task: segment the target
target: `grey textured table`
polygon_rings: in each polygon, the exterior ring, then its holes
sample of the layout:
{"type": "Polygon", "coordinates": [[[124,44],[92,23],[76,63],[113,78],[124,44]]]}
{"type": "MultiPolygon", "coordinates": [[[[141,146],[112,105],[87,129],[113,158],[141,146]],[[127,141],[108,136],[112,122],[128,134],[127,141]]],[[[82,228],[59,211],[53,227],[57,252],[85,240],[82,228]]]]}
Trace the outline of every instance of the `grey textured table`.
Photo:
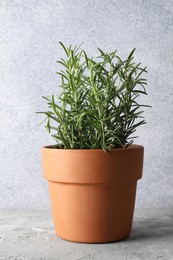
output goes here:
{"type": "Polygon", "coordinates": [[[161,209],[157,209],[153,210],[136,210],[135,213],[132,232],[130,237],[124,241],[104,244],[84,244],[74,243],[62,240],[56,237],[53,229],[53,225],[50,212],[30,212],[8,211],[0,213],[0,260],[28,260],[32,259],[37,260],[53,260],[58,259],[63,260],[96,259],[101,260],[105,259],[114,260],[151,260],[155,259],[164,260],[173,260],[173,210],[161,209]]]}

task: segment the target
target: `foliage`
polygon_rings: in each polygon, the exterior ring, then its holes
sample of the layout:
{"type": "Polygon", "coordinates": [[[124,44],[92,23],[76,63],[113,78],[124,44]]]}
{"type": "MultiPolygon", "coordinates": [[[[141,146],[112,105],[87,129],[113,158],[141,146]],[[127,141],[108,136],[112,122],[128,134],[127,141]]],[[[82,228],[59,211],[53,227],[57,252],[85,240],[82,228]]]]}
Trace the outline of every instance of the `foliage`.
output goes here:
{"type": "Polygon", "coordinates": [[[134,56],[135,48],[130,54],[127,59],[123,61],[117,54],[117,51],[106,53],[98,48],[99,56],[96,60],[89,58],[84,50],[80,50],[81,47],[66,47],[60,42],[67,58],[56,61],[64,68],[57,73],[61,78],[62,93],[58,97],[53,95],[47,97],[43,97],[47,102],[49,109],[47,112],[38,112],[46,115],[46,127],[55,139],[57,144],[55,148],[76,149],[102,149],[105,151],[117,148],[125,148],[134,142],[131,136],[136,130],[138,126],[145,124],[145,121],[142,115],[141,106],[147,106],[138,104],[138,96],[147,94],[145,89],[146,79],[141,76],[146,72],[146,68],[142,68],[140,63],[134,64],[134,56]]]}

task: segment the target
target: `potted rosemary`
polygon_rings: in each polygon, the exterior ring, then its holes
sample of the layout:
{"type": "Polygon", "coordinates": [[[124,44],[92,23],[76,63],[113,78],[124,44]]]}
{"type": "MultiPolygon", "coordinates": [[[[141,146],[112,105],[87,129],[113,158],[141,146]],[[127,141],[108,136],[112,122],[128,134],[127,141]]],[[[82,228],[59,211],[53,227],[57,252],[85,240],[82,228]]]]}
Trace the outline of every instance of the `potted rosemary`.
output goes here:
{"type": "Polygon", "coordinates": [[[60,237],[64,239],[79,242],[96,243],[116,241],[125,238],[130,234],[133,216],[137,180],[142,177],[143,157],[144,146],[133,144],[133,134],[139,126],[145,124],[141,109],[142,105],[138,101],[139,96],[147,94],[145,89],[146,81],[142,76],[147,70],[139,64],[135,64],[133,56],[135,49],[131,52],[127,59],[123,60],[118,56],[116,51],[107,54],[98,48],[99,56],[95,59],[89,57],[81,47],[66,47],[60,42],[67,58],[58,60],[63,69],[56,73],[60,76],[62,92],[59,96],[52,95],[44,98],[47,102],[49,110],[45,112],[38,112],[45,114],[46,128],[52,135],[55,141],[54,145],[42,147],[42,157],[43,175],[48,181],[52,211],[56,233],[60,237]]]}

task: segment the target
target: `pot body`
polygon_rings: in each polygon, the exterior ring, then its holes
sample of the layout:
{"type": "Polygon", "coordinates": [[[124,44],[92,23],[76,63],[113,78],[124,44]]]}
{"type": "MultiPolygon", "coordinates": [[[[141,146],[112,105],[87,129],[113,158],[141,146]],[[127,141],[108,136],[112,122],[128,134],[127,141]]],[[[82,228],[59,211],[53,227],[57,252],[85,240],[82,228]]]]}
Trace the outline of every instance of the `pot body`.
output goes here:
{"type": "Polygon", "coordinates": [[[52,212],[56,234],[60,237],[64,239],[77,242],[92,243],[100,243],[116,241],[129,236],[131,229],[135,202],[136,188],[137,180],[141,178],[142,174],[143,160],[143,147],[139,145],[133,145],[124,149],[115,149],[106,153],[102,150],[78,150],[56,149],[49,147],[42,148],[42,157],[43,175],[48,181],[52,212]]]}

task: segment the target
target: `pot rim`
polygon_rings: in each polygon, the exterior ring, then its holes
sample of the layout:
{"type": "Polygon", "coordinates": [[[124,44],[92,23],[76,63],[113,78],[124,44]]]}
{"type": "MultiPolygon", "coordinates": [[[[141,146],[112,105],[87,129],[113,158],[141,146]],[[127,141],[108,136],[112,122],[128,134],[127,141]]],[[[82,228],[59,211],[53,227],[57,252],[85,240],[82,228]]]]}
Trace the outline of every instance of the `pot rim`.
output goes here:
{"type": "MultiPolygon", "coordinates": [[[[48,145],[44,146],[40,149],[49,150],[49,148],[52,152],[53,150],[56,151],[61,151],[66,152],[64,151],[71,152],[78,152],[76,151],[85,152],[104,152],[104,150],[102,149],[68,149],[56,148],[52,147],[55,145],[48,145]]],[[[141,145],[137,144],[132,144],[126,148],[115,148],[107,151],[106,153],[108,153],[112,151],[124,151],[131,150],[142,149],[140,148],[144,149],[145,148],[141,145]]]]}
{"type": "Polygon", "coordinates": [[[141,178],[142,174],[143,156],[144,150],[143,146],[139,145],[132,145],[128,148],[114,149],[106,153],[101,149],[89,150],[91,149],[50,149],[50,146],[42,148],[41,153],[42,155],[43,173],[44,178],[51,181],[62,183],[77,183],[90,184],[103,183],[101,184],[110,183],[117,183],[115,184],[134,182],[141,178]]]}

